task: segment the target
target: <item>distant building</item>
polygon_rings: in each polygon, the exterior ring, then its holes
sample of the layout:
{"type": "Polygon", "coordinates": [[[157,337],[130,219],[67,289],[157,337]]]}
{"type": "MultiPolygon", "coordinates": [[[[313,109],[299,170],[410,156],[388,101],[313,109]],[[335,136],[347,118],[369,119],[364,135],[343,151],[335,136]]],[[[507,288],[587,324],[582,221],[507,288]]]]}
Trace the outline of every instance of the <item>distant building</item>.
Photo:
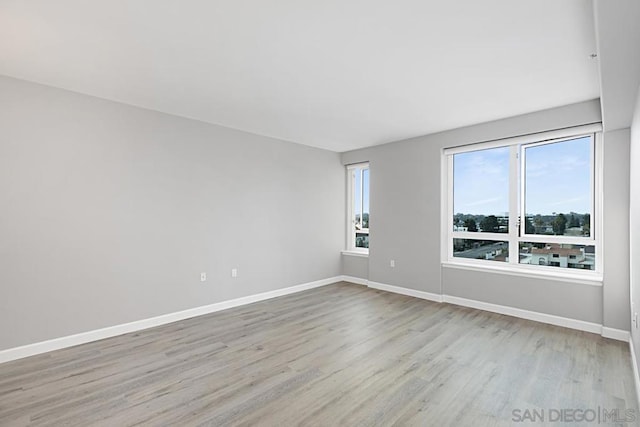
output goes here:
{"type": "Polygon", "coordinates": [[[509,256],[507,254],[503,254],[503,249],[497,249],[492,251],[485,253],[485,259],[488,260],[504,261],[508,260],[507,256],[509,256]]]}
{"type": "Polygon", "coordinates": [[[583,236],[583,234],[584,232],[582,227],[573,227],[571,228],[567,228],[564,233],[564,235],[569,236],[583,236]]]}
{"type": "Polygon", "coordinates": [[[551,224],[544,224],[540,225],[534,225],[535,233],[533,234],[554,234],[553,232],[553,228],[551,224]]]}
{"type": "Polygon", "coordinates": [[[595,258],[593,254],[588,253],[583,249],[570,247],[566,247],[556,244],[550,244],[543,248],[532,248],[530,252],[530,257],[527,257],[529,264],[536,265],[545,265],[565,268],[586,269],[593,270],[595,267],[595,258]]]}

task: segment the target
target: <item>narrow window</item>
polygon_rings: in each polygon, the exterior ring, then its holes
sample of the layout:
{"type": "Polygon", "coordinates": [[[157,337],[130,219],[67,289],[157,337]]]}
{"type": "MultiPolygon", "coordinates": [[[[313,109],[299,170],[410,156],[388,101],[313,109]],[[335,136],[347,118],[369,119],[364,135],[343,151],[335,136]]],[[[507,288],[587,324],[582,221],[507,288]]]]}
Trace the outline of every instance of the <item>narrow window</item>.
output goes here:
{"type": "Polygon", "coordinates": [[[351,251],[367,253],[369,246],[369,163],[362,163],[347,166],[348,196],[347,230],[347,250],[351,251]]]}

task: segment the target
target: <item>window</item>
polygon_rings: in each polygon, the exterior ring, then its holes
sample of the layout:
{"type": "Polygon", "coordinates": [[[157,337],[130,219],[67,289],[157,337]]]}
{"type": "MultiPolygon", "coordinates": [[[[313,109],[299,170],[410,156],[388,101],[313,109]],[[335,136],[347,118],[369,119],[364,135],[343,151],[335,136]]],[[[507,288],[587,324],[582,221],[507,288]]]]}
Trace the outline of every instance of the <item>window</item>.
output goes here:
{"type": "Polygon", "coordinates": [[[351,251],[367,253],[369,246],[369,167],[368,163],[362,163],[347,166],[348,195],[347,236],[347,250],[351,251]]]}
{"type": "Polygon", "coordinates": [[[566,272],[587,275],[601,272],[601,258],[599,251],[600,234],[596,228],[601,220],[596,188],[599,188],[597,161],[601,161],[599,140],[601,127],[593,125],[570,131],[553,132],[535,137],[521,137],[500,141],[446,149],[444,155],[447,189],[446,215],[442,222],[446,224],[445,261],[472,265],[524,270],[531,272],[566,272]]]}

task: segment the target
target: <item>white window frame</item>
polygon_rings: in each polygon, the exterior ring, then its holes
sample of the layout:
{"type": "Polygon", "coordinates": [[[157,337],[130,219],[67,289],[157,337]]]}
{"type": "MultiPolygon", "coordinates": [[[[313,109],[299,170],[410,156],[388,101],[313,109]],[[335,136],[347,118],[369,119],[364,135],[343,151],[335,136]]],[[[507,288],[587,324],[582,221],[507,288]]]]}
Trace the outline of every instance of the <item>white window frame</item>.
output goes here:
{"type": "Polygon", "coordinates": [[[442,249],[442,266],[496,271],[534,277],[546,276],[571,280],[580,283],[601,285],[603,269],[602,238],[603,223],[602,194],[602,127],[600,123],[542,133],[443,149],[442,154],[442,249]],[[521,173],[524,169],[525,148],[579,138],[590,135],[592,147],[591,163],[592,171],[591,178],[592,204],[590,237],[534,235],[525,233],[525,209],[525,180],[521,173]],[[509,233],[488,233],[453,231],[453,158],[454,154],[510,146],[509,193],[509,233]],[[580,270],[523,264],[519,264],[519,256],[510,256],[508,262],[501,262],[453,257],[453,238],[460,239],[507,241],[510,254],[519,254],[519,242],[560,243],[594,246],[596,255],[595,270],[580,270]]]}
{"type": "MultiPolygon", "coordinates": [[[[356,170],[360,170],[363,175],[363,170],[369,170],[369,162],[363,162],[361,163],[346,165],[347,181],[347,205],[346,228],[347,232],[346,241],[346,249],[345,253],[352,254],[366,255],[369,253],[369,249],[355,246],[356,231],[355,227],[356,223],[355,218],[355,202],[354,198],[356,193],[355,189],[356,181],[355,176],[356,170]]],[[[361,187],[360,192],[362,198],[363,214],[364,212],[364,183],[363,176],[361,175],[360,183],[361,187]]],[[[368,235],[369,231],[369,228],[365,229],[360,229],[361,234],[364,230],[368,235]]],[[[369,181],[371,176],[369,171],[369,181]]]]}

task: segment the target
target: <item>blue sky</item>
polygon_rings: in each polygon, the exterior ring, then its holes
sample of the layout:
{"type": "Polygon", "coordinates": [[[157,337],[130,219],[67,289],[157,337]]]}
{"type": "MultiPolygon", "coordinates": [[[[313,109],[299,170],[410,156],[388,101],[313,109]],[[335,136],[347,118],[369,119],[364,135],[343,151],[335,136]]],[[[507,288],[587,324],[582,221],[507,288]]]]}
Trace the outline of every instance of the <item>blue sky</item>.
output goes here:
{"type": "MultiPolygon", "coordinates": [[[[526,212],[531,215],[575,212],[586,213],[591,211],[590,171],[591,153],[589,138],[581,138],[568,141],[526,148],[526,212]]],[[[454,155],[454,213],[460,213],[482,215],[506,215],[508,208],[509,147],[498,148],[458,154],[454,155]]]]}
{"type": "MultiPolygon", "coordinates": [[[[363,172],[364,178],[364,198],[363,196],[364,213],[369,213],[369,170],[367,169],[363,172]]],[[[355,186],[355,198],[356,202],[355,213],[359,215],[362,211],[362,208],[360,206],[361,192],[360,173],[356,173],[355,186]]]]}

